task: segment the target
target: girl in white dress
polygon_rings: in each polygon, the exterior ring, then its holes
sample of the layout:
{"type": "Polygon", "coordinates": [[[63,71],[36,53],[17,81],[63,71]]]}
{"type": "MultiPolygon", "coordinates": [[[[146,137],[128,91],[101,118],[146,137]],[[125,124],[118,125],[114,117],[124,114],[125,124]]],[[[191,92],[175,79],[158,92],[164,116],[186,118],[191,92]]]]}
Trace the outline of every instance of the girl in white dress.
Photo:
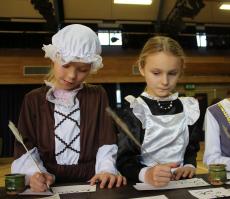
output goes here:
{"type": "Polygon", "coordinates": [[[143,48],[138,60],[138,64],[141,75],[145,78],[146,84],[146,90],[137,98],[129,95],[125,99],[129,105],[120,115],[127,124],[131,131],[141,144],[142,148],[138,148],[125,134],[120,133],[119,146],[117,164],[118,168],[123,175],[132,180],[144,182],[156,186],[166,186],[171,179],[177,180],[181,178],[191,178],[195,175],[196,159],[196,154],[199,149],[199,139],[195,132],[199,132],[193,126],[198,119],[200,114],[198,102],[194,97],[178,97],[178,93],[174,91],[177,83],[184,70],[184,53],[180,45],[174,40],[168,37],[158,36],[149,39],[143,48]]]}

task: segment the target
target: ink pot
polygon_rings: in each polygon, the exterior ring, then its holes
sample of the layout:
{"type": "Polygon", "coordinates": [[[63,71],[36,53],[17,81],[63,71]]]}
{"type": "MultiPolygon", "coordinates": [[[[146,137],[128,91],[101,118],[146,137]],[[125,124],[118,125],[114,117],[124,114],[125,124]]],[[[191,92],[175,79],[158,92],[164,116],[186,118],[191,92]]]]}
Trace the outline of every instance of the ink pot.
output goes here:
{"type": "Polygon", "coordinates": [[[24,191],[25,187],[25,175],[23,174],[17,173],[13,173],[15,174],[9,174],[5,175],[5,189],[7,194],[11,195],[15,195],[19,193],[24,191]]]}
{"type": "Polygon", "coordinates": [[[208,176],[209,182],[213,185],[223,185],[226,181],[227,180],[226,173],[226,168],[225,170],[226,165],[224,164],[210,164],[209,167],[209,171],[208,176]]]}

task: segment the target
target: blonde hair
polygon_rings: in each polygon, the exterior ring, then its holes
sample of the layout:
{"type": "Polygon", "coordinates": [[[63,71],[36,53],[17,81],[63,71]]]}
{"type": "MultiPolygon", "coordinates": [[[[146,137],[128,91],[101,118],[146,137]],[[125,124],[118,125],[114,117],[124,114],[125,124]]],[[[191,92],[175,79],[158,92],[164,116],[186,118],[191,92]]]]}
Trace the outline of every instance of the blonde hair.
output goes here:
{"type": "Polygon", "coordinates": [[[52,62],[51,67],[47,75],[46,74],[44,79],[48,81],[49,82],[54,82],[55,77],[54,76],[53,68],[53,64],[52,62]]]}
{"type": "Polygon", "coordinates": [[[48,73],[44,76],[44,80],[50,82],[54,83],[55,79],[54,72],[54,63],[51,59],[50,62],[50,68],[48,73]]]}
{"type": "Polygon", "coordinates": [[[173,39],[169,37],[163,36],[157,36],[150,38],[145,44],[141,52],[137,61],[138,66],[140,67],[144,67],[146,61],[146,57],[152,54],[159,52],[166,52],[171,54],[181,59],[182,66],[181,64],[182,72],[185,67],[184,63],[184,59],[185,55],[183,50],[179,43],[173,39]]]}

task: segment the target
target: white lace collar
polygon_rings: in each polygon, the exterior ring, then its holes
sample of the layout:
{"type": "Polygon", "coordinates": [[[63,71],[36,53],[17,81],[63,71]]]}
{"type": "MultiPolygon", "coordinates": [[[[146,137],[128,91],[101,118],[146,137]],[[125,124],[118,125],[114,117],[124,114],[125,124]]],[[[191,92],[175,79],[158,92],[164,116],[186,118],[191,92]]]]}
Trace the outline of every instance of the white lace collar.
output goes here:
{"type": "Polygon", "coordinates": [[[51,102],[55,104],[55,105],[59,105],[64,106],[68,108],[72,107],[76,104],[79,104],[79,102],[76,96],[79,90],[81,90],[83,88],[83,84],[81,84],[79,88],[72,90],[68,91],[70,90],[59,89],[55,88],[53,84],[51,82],[45,81],[45,83],[46,85],[51,87],[48,91],[46,95],[46,99],[51,102]]]}
{"type": "Polygon", "coordinates": [[[170,101],[174,100],[178,98],[178,92],[174,93],[167,97],[163,98],[152,96],[148,94],[148,93],[144,91],[141,95],[150,99],[160,101],[170,101]]]}

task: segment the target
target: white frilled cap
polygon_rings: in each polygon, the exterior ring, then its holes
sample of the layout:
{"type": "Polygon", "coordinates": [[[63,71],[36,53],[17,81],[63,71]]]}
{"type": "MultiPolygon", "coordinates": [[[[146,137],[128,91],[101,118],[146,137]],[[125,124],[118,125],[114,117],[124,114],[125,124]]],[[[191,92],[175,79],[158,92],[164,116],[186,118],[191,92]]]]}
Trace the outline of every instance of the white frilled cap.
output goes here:
{"type": "Polygon", "coordinates": [[[57,61],[62,65],[66,64],[70,62],[75,62],[92,63],[91,71],[94,72],[103,67],[101,53],[101,46],[98,37],[94,31],[87,27],[83,25],[77,24],[73,24],[65,27],[56,33],[52,38],[52,44],[47,45],[43,45],[43,49],[45,52],[45,57],[49,58],[53,61],[57,61]]]}

